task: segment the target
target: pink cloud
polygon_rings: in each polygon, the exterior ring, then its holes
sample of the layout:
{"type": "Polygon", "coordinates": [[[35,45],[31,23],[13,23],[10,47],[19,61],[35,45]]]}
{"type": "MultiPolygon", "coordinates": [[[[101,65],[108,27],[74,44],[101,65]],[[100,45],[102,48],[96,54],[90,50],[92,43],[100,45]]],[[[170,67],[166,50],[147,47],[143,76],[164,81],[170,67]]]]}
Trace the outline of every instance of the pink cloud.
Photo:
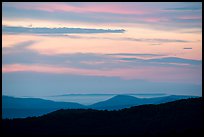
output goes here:
{"type": "Polygon", "coordinates": [[[159,22],[168,21],[168,19],[166,18],[159,18],[153,17],[155,18],[144,18],[143,21],[150,22],[159,22]]]}
{"type": "Polygon", "coordinates": [[[135,7],[134,9],[127,7],[129,6],[123,5],[106,3],[97,3],[99,4],[92,3],[84,4],[80,6],[76,6],[70,5],[68,2],[67,4],[59,3],[22,3],[19,4],[17,3],[11,5],[13,6],[13,7],[22,9],[31,10],[38,10],[50,12],[78,12],[82,13],[87,12],[94,12],[98,13],[101,12],[108,13],[125,14],[143,14],[147,12],[147,11],[139,9],[135,7]]]}
{"type": "Polygon", "coordinates": [[[31,65],[15,64],[12,64],[8,65],[3,65],[2,70],[3,73],[22,72],[32,72],[45,73],[66,74],[84,75],[89,76],[96,76],[115,77],[119,77],[123,79],[142,79],[151,81],[170,82],[183,82],[196,83],[200,81],[200,76],[201,76],[196,69],[185,68],[181,67],[182,68],[168,67],[147,67],[127,68],[122,68],[107,70],[86,69],[81,68],[65,67],[59,67],[47,65],[39,65],[37,64],[31,65]]]}
{"type": "Polygon", "coordinates": [[[90,65],[95,65],[107,63],[104,61],[82,61],[79,63],[90,65]]]}

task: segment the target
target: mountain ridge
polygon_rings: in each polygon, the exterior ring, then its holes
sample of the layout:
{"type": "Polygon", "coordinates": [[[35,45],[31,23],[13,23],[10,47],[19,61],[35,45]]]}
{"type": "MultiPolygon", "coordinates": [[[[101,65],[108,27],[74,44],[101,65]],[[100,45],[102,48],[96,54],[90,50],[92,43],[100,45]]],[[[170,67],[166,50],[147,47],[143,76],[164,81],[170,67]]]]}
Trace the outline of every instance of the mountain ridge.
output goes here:
{"type": "Polygon", "coordinates": [[[117,95],[107,100],[103,101],[90,105],[90,108],[99,109],[106,109],[110,110],[115,109],[122,109],[122,108],[134,106],[146,104],[156,104],[168,102],[178,100],[178,99],[191,98],[198,97],[196,96],[191,96],[175,95],[171,95],[162,97],[144,98],[140,98],[127,95],[117,95]]]}
{"type": "Polygon", "coordinates": [[[3,128],[4,134],[9,135],[15,134],[16,135],[71,135],[118,135],[159,136],[175,135],[182,136],[192,136],[200,137],[202,132],[202,97],[196,98],[183,99],[171,102],[159,104],[144,105],[136,106],[129,108],[122,109],[117,111],[116,110],[108,111],[104,110],[82,109],[63,109],[52,112],[43,116],[9,120],[10,119],[3,120],[3,128]]]}
{"type": "Polygon", "coordinates": [[[22,118],[30,116],[37,116],[41,115],[60,109],[81,109],[79,108],[87,109],[108,110],[117,110],[134,106],[142,105],[147,104],[157,104],[176,100],[180,99],[194,97],[192,96],[168,96],[164,97],[146,98],[139,98],[128,95],[118,95],[109,99],[90,105],[83,105],[78,103],[68,102],[60,102],[35,98],[19,98],[4,96],[2,98],[2,110],[3,118],[22,118]]]}

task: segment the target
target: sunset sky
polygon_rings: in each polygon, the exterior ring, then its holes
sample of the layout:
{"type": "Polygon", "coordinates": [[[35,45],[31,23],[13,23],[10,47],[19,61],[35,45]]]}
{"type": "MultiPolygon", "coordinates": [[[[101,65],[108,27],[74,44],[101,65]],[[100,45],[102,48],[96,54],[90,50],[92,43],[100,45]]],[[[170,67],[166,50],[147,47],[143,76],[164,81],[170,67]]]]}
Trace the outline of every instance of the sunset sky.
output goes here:
{"type": "Polygon", "coordinates": [[[164,2],[145,3],[139,2],[121,2],[113,3],[99,2],[95,3],[91,2],[43,3],[37,3],[33,2],[23,3],[4,2],[2,8],[2,86],[3,84],[2,92],[4,95],[41,97],[43,96],[69,94],[110,93],[160,93],[186,95],[202,95],[202,2],[191,3],[189,2],[174,3],[164,2]]]}

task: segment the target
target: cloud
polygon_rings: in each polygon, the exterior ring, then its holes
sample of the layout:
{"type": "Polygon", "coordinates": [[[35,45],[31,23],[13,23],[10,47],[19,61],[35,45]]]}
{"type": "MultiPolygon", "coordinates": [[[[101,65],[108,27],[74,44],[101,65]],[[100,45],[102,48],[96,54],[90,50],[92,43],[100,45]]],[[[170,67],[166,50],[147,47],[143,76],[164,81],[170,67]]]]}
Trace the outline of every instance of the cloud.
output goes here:
{"type": "Polygon", "coordinates": [[[168,55],[158,54],[136,53],[114,53],[108,54],[86,53],[80,53],[58,54],[48,54],[50,55],[45,54],[41,54],[36,51],[29,48],[28,47],[34,42],[32,41],[29,41],[18,44],[15,46],[7,48],[3,47],[2,50],[3,57],[2,62],[2,64],[10,64],[14,63],[27,64],[36,64],[34,63],[47,64],[61,66],[65,67],[70,66],[74,67],[90,69],[109,70],[115,68],[124,68],[138,66],[151,66],[155,65],[160,66],[167,66],[165,67],[172,66],[179,66],[187,64],[188,65],[197,65],[201,64],[202,61],[184,59],[176,58],[163,58],[168,55]],[[158,59],[150,60],[150,58],[160,58],[158,59]]]}
{"type": "Polygon", "coordinates": [[[178,82],[186,81],[185,78],[189,82],[196,81],[197,74],[200,70],[203,61],[197,60],[192,60],[172,57],[166,58],[148,59],[128,58],[136,55],[151,56],[160,57],[160,55],[154,54],[133,54],[129,53],[107,54],[93,54],[89,53],[85,54],[79,53],[74,54],[54,55],[53,56],[40,54],[31,50],[27,49],[25,43],[21,45],[2,49],[3,53],[9,49],[11,52],[11,54],[3,54],[2,65],[2,73],[28,72],[56,74],[63,74],[91,76],[114,77],[118,77],[124,79],[141,79],[153,81],[180,81],[178,82]],[[17,51],[19,46],[19,52],[12,52],[12,49],[17,51]],[[120,55],[127,56],[126,58],[121,58],[120,55]]]}
{"type": "Polygon", "coordinates": [[[159,43],[153,43],[150,45],[162,45],[159,43]]]}
{"type": "Polygon", "coordinates": [[[191,50],[193,48],[189,47],[186,47],[182,49],[186,50],[191,50]]]}
{"type": "Polygon", "coordinates": [[[177,17],[178,19],[189,20],[202,20],[202,16],[180,16],[182,17],[177,17]]]}
{"type": "Polygon", "coordinates": [[[182,66],[197,65],[202,65],[202,60],[194,60],[181,58],[173,57],[162,57],[164,58],[149,59],[143,60],[145,59],[131,58],[120,58],[121,60],[125,60],[135,62],[143,62],[145,64],[149,64],[150,66],[152,65],[153,67],[153,63],[154,65],[163,66],[161,65],[168,66],[182,66]],[[155,62],[156,64],[154,64],[155,62]]]}
{"type": "Polygon", "coordinates": [[[7,26],[3,26],[2,29],[3,32],[10,33],[14,33],[18,34],[22,33],[35,34],[77,34],[82,33],[82,34],[99,33],[123,33],[126,31],[123,29],[114,29],[116,30],[108,29],[97,29],[81,28],[65,28],[67,27],[59,28],[37,28],[21,27],[7,26]]]}
{"type": "Polygon", "coordinates": [[[202,7],[180,7],[176,8],[167,8],[163,10],[170,11],[195,11],[202,10],[202,7]]]}
{"type": "Polygon", "coordinates": [[[193,19],[188,20],[184,19],[178,19],[181,17],[190,16],[194,17],[195,16],[202,18],[202,12],[198,10],[194,12],[190,11],[177,12],[176,10],[162,10],[168,8],[193,7],[198,7],[199,4],[179,3],[123,3],[103,3],[47,3],[10,3],[5,3],[2,8],[3,8],[3,12],[2,16],[3,20],[2,24],[14,26],[17,22],[19,26],[20,25],[24,24],[25,27],[31,24],[34,26],[42,27],[41,24],[39,25],[40,22],[51,22],[49,23],[44,23],[43,27],[47,27],[46,24],[52,25],[55,24],[55,27],[59,27],[59,23],[62,24],[81,24],[98,25],[104,26],[115,25],[119,26],[128,27],[133,25],[136,27],[143,27],[152,29],[157,30],[162,30],[175,32],[194,29],[196,28],[202,31],[202,19],[193,19]],[[59,4],[64,8],[60,8],[60,6],[55,6],[59,4]],[[53,8],[49,8],[49,4],[53,6],[53,8]],[[77,8],[81,10],[73,10],[77,8]],[[23,22],[24,19],[27,22],[23,22]]]}
{"type": "Polygon", "coordinates": [[[32,2],[27,3],[24,2],[20,3],[9,3],[11,4],[4,3],[6,4],[5,6],[11,7],[19,9],[30,10],[34,10],[48,12],[54,13],[52,12],[63,12],[67,13],[67,12],[84,13],[104,13],[123,14],[142,14],[148,12],[146,11],[145,11],[138,6],[138,8],[130,8],[129,4],[113,3],[91,3],[78,3],[78,5],[75,4],[77,3],[64,3],[60,2],[47,3],[43,2],[37,3],[38,2],[32,3],[32,2]]]}
{"type": "Polygon", "coordinates": [[[125,65],[123,64],[119,64],[120,60],[119,62],[118,59],[108,56],[102,54],[84,53],[62,54],[64,55],[52,55],[40,54],[25,47],[23,48],[13,47],[11,48],[2,48],[2,52],[3,56],[2,60],[2,64],[11,64],[15,63],[22,64],[32,64],[39,63],[43,65],[44,64],[54,65],[64,67],[70,67],[70,66],[74,67],[90,69],[100,69],[98,70],[109,69],[119,67],[125,67],[125,65]]]}
{"type": "Polygon", "coordinates": [[[113,54],[107,54],[105,55],[116,56],[139,56],[150,57],[157,56],[155,57],[159,56],[163,56],[165,55],[157,54],[147,54],[133,53],[117,53],[113,54]]]}
{"type": "Polygon", "coordinates": [[[161,66],[172,67],[170,66],[178,67],[184,65],[199,65],[203,62],[198,60],[193,60],[178,58],[163,58],[168,55],[158,54],[136,53],[114,53],[108,54],[86,53],[77,53],[55,54],[41,54],[38,52],[29,48],[32,44],[37,42],[39,41],[25,41],[27,42],[23,42],[11,47],[3,47],[2,50],[3,57],[2,60],[2,64],[34,64],[38,63],[42,64],[53,65],[64,67],[73,67],[90,69],[109,70],[117,68],[123,68],[139,66],[161,66]],[[149,60],[152,58],[158,58],[156,59],[149,60]]]}
{"type": "Polygon", "coordinates": [[[103,39],[118,40],[134,41],[141,42],[148,42],[155,43],[153,42],[158,43],[170,43],[174,42],[183,43],[192,42],[187,40],[173,39],[156,39],[142,38],[135,38],[127,37],[117,38],[113,38],[103,37],[103,39]]]}
{"type": "Polygon", "coordinates": [[[27,41],[20,42],[16,44],[11,45],[11,47],[2,47],[2,51],[4,51],[1,53],[5,54],[18,53],[16,52],[21,53],[22,53],[22,52],[25,48],[26,47],[38,42],[38,41],[31,40],[27,40],[27,41]]]}
{"type": "Polygon", "coordinates": [[[15,73],[36,73],[45,74],[74,75],[87,76],[110,77],[116,77],[127,80],[128,79],[141,79],[151,81],[156,81],[179,82],[190,82],[188,83],[197,82],[200,80],[199,78],[202,67],[202,61],[177,58],[168,58],[146,59],[130,58],[130,57],[139,55],[146,56],[150,56],[161,57],[160,54],[143,54],[129,53],[107,54],[97,54],[89,53],[85,54],[81,53],[70,54],[56,55],[48,55],[40,54],[31,50],[26,47],[33,42],[28,40],[27,43],[22,43],[12,47],[6,48],[2,48],[3,57],[2,60],[2,72],[14,74],[15,73]],[[6,50],[11,52],[8,54],[4,54],[6,50]],[[121,58],[120,56],[126,56],[126,58],[121,58]],[[14,52],[17,50],[19,52],[14,52]]]}
{"type": "Polygon", "coordinates": [[[182,43],[191,42],[187,40],[173,39],[150,39],[136,38],[123,38],[123,40],[137,41],[144,42],[155,42],[166,43],[177,42],[181,43],[180,42],[182,43]]]}
{"type": "Polygon", "coordinates": [[[163,63],[161,62],[166,63],[183,63],[193,65],[202,65],[202,60],[194,60],[181,58],[173,57],[168,57],[166,58],[152,59],[146,60],[149,62],[154,62],[163,63]]]}
{"type": "Polygon", "coordinates": [[[198,24],[193,21],[183,20],[181,24],[176,18],[182,16],[198,16],[202,17],[202,11],[197,11],[196,13],[192,12],[188,12],[187,10],[183,12],[177,12],[177,10],[163,10],[167,9],[187,7],[194,9],[199,8],[200,3],[196,4],[182,3],[183,4],[177,3],[127,3],[68,3],[34,3],[5,3],[3,6],[3,20],[9,19],[13,20],[14,19],[20,20],[29,19],[34,19],[29,23],[35,24],[35,19],[43,21],[41,20],[46,20],[51,22],[56,21],[62,21],[66,23],[69,22],[76,23],[76,22],[80,23],[84,22],[94,24],[92,23],[98,24],[98,23],[106,25],[110,23],[119,24],[117,23],[122,23],[140,24],[148,26],[152,29],[173,30],[195,28],[202,28],[202,21],[198,20],[201,24],[198,24]]]}
{"type": "Polygon", "coordinates": [[[117,38],[103,37],[99,38],[101,37],[89,37],[91,40],[91,38],[94,39],[94,38],[97,39],[103,39],[116,40],[120,40],[131,41],[144,42],[148,42],[155,43],[153,42],[158,43],[170,43],[174,42],[183,43],[192,42],[187,40],[173,39],[156,39],[142,38],[137,38],[125,37],[117,38]]]}
{"type": "Polygon", "coordinates": [[[181,30],[180,33],[193,33],[198,34],[202,33],[202,29],[194,29],[192,30],[181,30]]]}
{"type": "Polygon", "coordinates": [[[124,37],[116,38],[104,37],[86,36],[78,36],[74,35],[60,34],[43,34],[41,35],[40,33],[40,36],[56,37],[64,37],[74,39],[100,39],[109,40],[124,41],[131,41],[144,42],[157,43],[155,44],[150,44],[153,45],[161,45],[163,43],[174,43],[172,42],[181,43],[187,43],[192,41],[177,39],[154,39],[142,38],[138,38],[124,37]]]}
{"type": "MultiPolygon", "coordinates": [[[[109,70],[88,69],[69,67],[61,67],[49,65],[31,64],[33,65],[17,64],[6,64],[8,65],[3,65],[2,69],[2,73],[26,72],[28,72],[47,73],[54,74],[70,74],[77,75],[94,76],[115,77],[119,77],[123,79],[141,79],[151,81],[156,81],[160,82],[164,81],[169,82],[176,82],[174,81],[181,82],[192,82],[192,80],[198,81],[198,78],[200,81],[200,74],[199,74],[197,69],[187,68],[181,68],[153,66],[151,67],[144,67],[124,68],[117,68],[109,70]]],[[[203,68],[198,68],[201,69],[203,68]]]]}

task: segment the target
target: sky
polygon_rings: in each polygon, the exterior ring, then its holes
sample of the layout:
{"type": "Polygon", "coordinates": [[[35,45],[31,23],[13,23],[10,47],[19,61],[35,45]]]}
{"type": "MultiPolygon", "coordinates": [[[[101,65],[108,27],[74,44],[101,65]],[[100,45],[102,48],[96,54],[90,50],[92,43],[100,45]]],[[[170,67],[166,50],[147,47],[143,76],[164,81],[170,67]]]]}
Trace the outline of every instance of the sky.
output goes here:
{"type": "Polygon", "coordinates": [[[2,94],[19,97],[24,96],[40,97],[47,96],[69,94],[111,94],[116,93],[120,94],[135,93],[160,93],[182,95],[202,95],[202,2],[153,2],[107,2],[61,2],[57,3],[49,2],[26,2],[28,3],[3,2],[2,7],[2,94]]]}

